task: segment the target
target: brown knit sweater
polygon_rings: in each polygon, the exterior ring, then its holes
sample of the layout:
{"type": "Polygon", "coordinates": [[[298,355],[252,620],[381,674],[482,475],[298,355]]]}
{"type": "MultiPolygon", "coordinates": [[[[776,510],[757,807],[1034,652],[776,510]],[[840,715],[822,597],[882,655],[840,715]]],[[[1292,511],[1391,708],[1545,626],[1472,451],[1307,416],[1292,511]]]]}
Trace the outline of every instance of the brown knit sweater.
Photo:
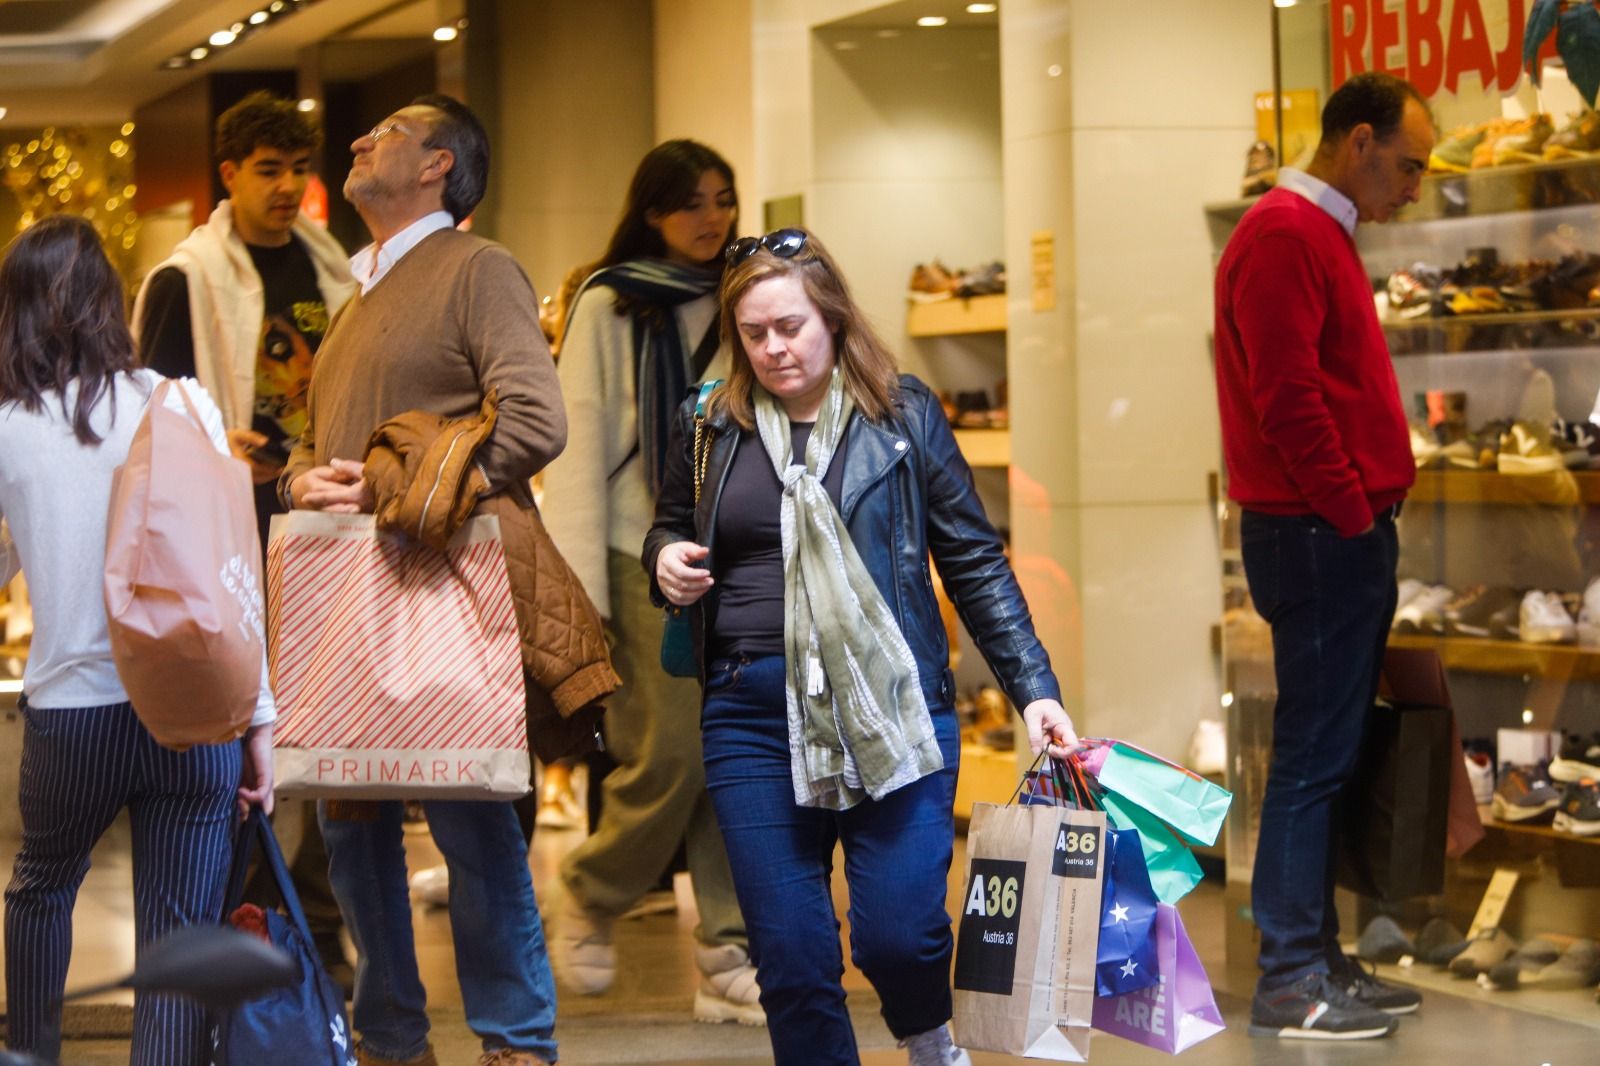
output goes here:
{"type": "Polygon", "coordinates": [[[402,413],[419,410],[450,418],[475,416],[489,388],[499,389],[498,422],[476,456],[493,492],[506,491],[519,500],[531,502],[527,480],[558,455],[566,443],[566,418],[554,364],[538,323],[537,302],[529,280],[505,248],[479,237],[445,228],[428,236],[406,255],[369,292],[352,298],[335,318],[318,351],[308,397],[308,426],[289,460],[280,485],[287,486],[302,473],[335,457],[361,462],[371,433],[382,423],[402,413]]]}

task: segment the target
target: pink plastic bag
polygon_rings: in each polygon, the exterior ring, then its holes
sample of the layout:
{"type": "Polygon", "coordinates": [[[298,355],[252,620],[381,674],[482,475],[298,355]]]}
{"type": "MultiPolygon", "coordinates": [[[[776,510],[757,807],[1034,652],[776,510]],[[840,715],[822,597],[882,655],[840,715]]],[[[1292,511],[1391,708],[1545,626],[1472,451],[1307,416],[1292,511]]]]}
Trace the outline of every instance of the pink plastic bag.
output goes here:
{"type": "Polygon", "coordinates": [[[1188,937],[1176,908],[1163,902],[1159,904],[1155,925],[1160,982],[1151,987],[1117,996],[1096,998],[1094,1007],[1093,1028],[1165,1052],[1176,1054],[1224,1029],[1222,1016],[1216,1005],[1209,979],[1188,937]]]}
{"type": "Polygon", "coordinates": [[[264,658],[264,624],[260,574],[261,554],[248,467],[216,449],[185,389],[168,380],[156,387],[130,445],[127,461],[114,472],[108,511],[104,590],[111,648],[118,675],[139,718],[159,744],[176,749],[232,741],[246,730],[257,704],[264,658]],[[188,416],[165,406],[166,395],[177,386],[188,416]]]}

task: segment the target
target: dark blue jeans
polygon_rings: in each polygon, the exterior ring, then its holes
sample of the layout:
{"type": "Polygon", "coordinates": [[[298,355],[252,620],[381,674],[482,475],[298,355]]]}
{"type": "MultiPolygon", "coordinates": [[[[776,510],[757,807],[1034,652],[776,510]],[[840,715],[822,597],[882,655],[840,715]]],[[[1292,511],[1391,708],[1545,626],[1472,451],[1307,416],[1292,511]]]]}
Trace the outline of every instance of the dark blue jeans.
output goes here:
{"type": "Polygon", "coordinates": [[[1315,971],[1325,971],[1340,950],[1333,887],[1343,791],[1354,769],[1377,689],[1389,627],[1395,609],[1398,544],[1393,517],[1381,517],[1369,533],[1347,539],[1317,516],[1282,517],[1247,511],[1242,515],[1241,542],[1244,565],[1255,608],[1271,626],[1277,685],[1272,758],[1263,802],[1252,885],[1253,914],[1261,933],[1262,988],[1276,987],[1315,971]]]}
{"type": "Polygon", "coordinates": [[[946,768],[875,801],[867,800],[844,812],[797,806],[791,777],[782,655],[749,660],[718,660],[709,665],[702,716],[707,785],[725,838],[739,903],[744,915],[777,1065],[857,1066],[859,1059],[841,982],[844,968],[830,882],[835,844],[842,841],[849,896],[852,959],[878,992],[888,1029],[900,1039],[944,1025],[951,1016],[950,966],[954,943],[945,901],[954,837],[953,805],[959,753],[957,726],[951,708],[930,707],[946,768]]]}

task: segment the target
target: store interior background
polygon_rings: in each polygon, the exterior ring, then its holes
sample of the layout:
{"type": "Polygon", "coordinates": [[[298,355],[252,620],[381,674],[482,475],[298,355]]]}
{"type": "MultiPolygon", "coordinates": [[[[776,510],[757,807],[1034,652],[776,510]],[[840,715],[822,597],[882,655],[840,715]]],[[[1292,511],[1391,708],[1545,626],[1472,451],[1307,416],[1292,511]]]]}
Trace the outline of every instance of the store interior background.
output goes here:
{"type": "MultiPolygon", "coordinates": [[[[257,85],[317,101],[329,135],[321,172],[329,190],[330,227],[349,243],[363,236],[339,194],[353,137],[416,94],[436,87],[462,94],[488,122],[496,155],[490,192],[473,225],[512,249],[542,294],[604,247],[637,160],[657,141],[686,135],[717,147],[737,170],[744,233],[763,230],[764,205],[788,218],[798,197],[804,220],[836,251],[859,297],[909,369],[940,389],[989,389],[1005,377],[1010,397],[1010,465],[976,472],[991,517],[1011,531],[1014,561],[1081,730],[1119,736],[1179,757],[1199,717],[1219,717],[1217,525],[1211,483],[1220,459],[1209,350],[1212,252],[1202,205],[1236,196],[1246,150],[1256,137],[1255,94],[1272,89],[1271,0],[1002,0],[996,14],[972,15],[956,0],[453,0],[324,0],[187,70],[159,70],[160,63],[262,5],[221,0],[29,0],[0,8],[0,142],[51,126],[85,128],[107,143],[130,120],[139,224],[133,272],[147,270],[220,196],[207,146],[212,117],[257,85]],[[1003,259],[1010,278],[1005,333],[915,340],[905,334],[905,286],[914,264],[937,257],[953,267],[1003,259]],[[72,7],[53,40],[17,32],[23,10],[72,7]],[[433,28],[467,19],[456,42],[433,42],[433,28]],[[925,15],[949,17],[940,29],[915,25],[925,15]]],[[[986,679],[978,655],[965,656],[963,689],[986,679]]],[[[0,229],[11,233],[17,214],[0,199],[0,229]]]]}

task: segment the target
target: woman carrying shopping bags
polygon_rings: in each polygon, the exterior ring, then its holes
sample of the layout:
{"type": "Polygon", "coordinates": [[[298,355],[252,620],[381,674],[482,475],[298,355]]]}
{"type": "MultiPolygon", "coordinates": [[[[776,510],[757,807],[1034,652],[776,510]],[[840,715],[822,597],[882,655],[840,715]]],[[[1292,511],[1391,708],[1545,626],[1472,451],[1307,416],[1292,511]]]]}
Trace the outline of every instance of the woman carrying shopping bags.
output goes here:
{"type": "Polygon", "coordinates": [[[760,1025],[763,1018],[723,842],[705,788],[698,724],[699,694],[692,680],[669,676],[660,665],[662,620],[635,556],[652,518],[667,458],[667,426],[690,386],[728,365],[719,348],[716,292],[722,276],[722,251],[734,232],[738,205],[732,169],[717,152],[692,140],[673,140],[657,146],[639,163],[611,243],[573,302],[557,362],[568,419],[568,448],[544,473],[544,515],[549,532],[607,622],[613,663],[624,685],[609,701],[604,727],[607,747],[619,766],[604,779],[600,817],[591,835],[564,857],[559,870],[566,896],[554,928],[552,958],[558,978],[580,994],[602,994],[615,978],[612,924],[654,887],[683,841],[700,919],[695,955],[700,978],[693,1006],[696,1019],[760,1025]]]}
{"type": "Polygon", "coordinates": [[[703,685],[702,732],[708,786],[728,847],[777,1063],[854,1064],[859,1061],[841,983],[843,965],[829,883],[834,845],[842,842],[849,888],[852,958],[877,990],[886,1022],[916,1066],[969,1062],[950,1040],[952,934],[944,900],[954,837],[953,805],[959,746],[947,641],[927,566],[930,552],[980,651],[1024,718],[1032,747],[1065,756],[1078,741],[1000,538],[986,518],[941,406],[922,381],[905,376],[852,297],[831,255],[805,230],[788,229],[731,243],[720,297],[722,333],[734,345],[730,379],[708,396],[699,428],[691,400],[674,419],[656,521],[645,542],[644,563],[658,599],[691,608],[703,685]]]}
{"type": "MultiPolygon", "coordinates": [[[[198,745],[181,752],[159,746],[135,715],[113,663],[102,583],[113,470],[125,461],[144,406],[161,376],[136,367],[135,349],[124,318],[122,286],[88,221],[59,214],[39,222],[13,241],[0,268],[0,508],[13,539],[0,544],[4,580],[21,568],[28,579],[36,621],[20,703],[25,723],[18,799],[24,834],[5,896],[7,1047],[53,1060],[60,1054],[61,1004],[71,947],[71,915],[93,846],[124,807],[130,814],[137,937],[140,949],[177,926],[217,921],[231,855],[235,813],[255,803],[271,810],[273,701],[265,677],[244,743],[198,745]]],[[[204,1008],[178,996],[136,994],[131,1062],[136,1066],[201,1066],[210,1053],[204,1008]]],[[[199,385],[189,382],[169,392],[168,407],[182,412],[186,391],[219,453],[228,454],[220,413],[199,385]]]]}

